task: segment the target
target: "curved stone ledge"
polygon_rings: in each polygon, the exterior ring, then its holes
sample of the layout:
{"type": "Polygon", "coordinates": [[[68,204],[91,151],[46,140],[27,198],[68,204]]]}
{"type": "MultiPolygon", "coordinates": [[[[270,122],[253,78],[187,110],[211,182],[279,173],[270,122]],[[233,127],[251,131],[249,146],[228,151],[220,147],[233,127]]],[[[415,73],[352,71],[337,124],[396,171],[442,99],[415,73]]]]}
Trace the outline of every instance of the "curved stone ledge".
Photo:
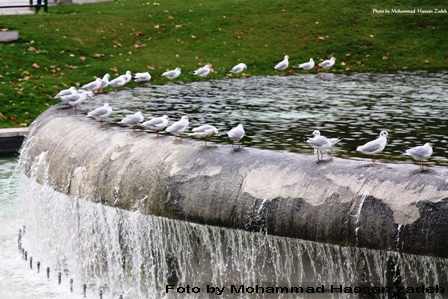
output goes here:
{"type": "Polygon", "coordinates": [[[23,150],[22,159],[27,175],[36,177],[37,182],[48,185],[60,192],[124,209],[198,223],[252,231],[259,231],[275,235],[350,246],[355,246],[437,256],[448,257],[448,168],[434,167],[422,173],[416,164],[379,164],[373,167],[366,161],[345,160],[336,158],[316,164],[315,156],[250,148],[235,150],[229,145],[216,144],[206,148],[201,141],[186,139],[175,141],[173,137],[137,132],[117,126],[99,127],[97,122],[57,106],[45,112],[31,126],[23,150]]]}

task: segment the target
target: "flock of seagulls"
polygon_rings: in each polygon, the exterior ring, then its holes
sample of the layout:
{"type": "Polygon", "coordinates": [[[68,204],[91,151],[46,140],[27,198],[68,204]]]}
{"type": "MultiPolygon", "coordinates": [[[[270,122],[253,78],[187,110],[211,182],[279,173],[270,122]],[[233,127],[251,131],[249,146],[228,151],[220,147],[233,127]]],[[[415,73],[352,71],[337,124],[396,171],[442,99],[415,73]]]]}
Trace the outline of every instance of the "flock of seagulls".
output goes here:
{"type": "MultiPolygon", "coordinates": [[[[285,55],[283,60],[278,63],[273,68],[279,71],[283,71],[286,70],[289,66],[289,56],[285,55]]],[[[335,63],[336,59],[335,57],[331,57],[330,59],[322,61],[322,62],[318,64],[318,66],[324,69],[329,69],[333,67],[335,63]]],[[[315,63],[313,58],[310,58],[309,62],[302,63],[298,65],[298,68],[308,71],[314,68],[315,68],[315,63]]]]}
{"type": "MultiPolygon", "coordinates": [[[[133,80],[134,78],[134,82],[141,83],[148,83],[152,78],[151,74],[148,72],[135,73],[133,77],[130,70],[114,79],[110,80],[110,74],[106,74],[101,78],[97,78],[93,81],[82,85],[80,91],[73,87],[63,90],[56,95],[55,98],[59,98],[64,101],[73,106],[77,109],[78,105],[88,98],[94,95],[87,92],[99,93],[104,91],[106,87],[110,86],[119,89],[133,80]]],[[[196,70],[191,72],[191,74],[204,78],[210,74],[212,70],[212,64],[206,64],[205,66],[201,67],[196,70]]],[[[181,68],[176,68],[162,73],[161,76],[173,81],[181,75],[181,68]]],[[[289,56],[285,55],[283,60],[275,65],[273,69],[280,71],[286,70],[289,66],[289,56]]],[[[239,74],[248,68],[245,63],[239,63],[229,70],[228,72],[232,74],[239,74]]],[[[324,69],[329,69],[334,66],[336,58],[332,57],[330,59],[322,61],[318,66],[324,69]]],[[[308,71],[312,69],[316,66],[312,57],[308,62],[300,64],[297,67],[308,71]]]]}
{"type": "MultiPolygon", "coordinates": [[[[110,74],[105,74],[102,78],[98,78],[93,81],[83,85],[78,91],[74,86],[61,91],[54,97],[60,99],[76,109],[77,110],[80,104],[89,97],[93,97],[95,93],[103,92],[106,87],[111,86],[119,89],[133,80],[138,83],[144,83],[149,82],[152,78],[148,72],[136,73],[132,76],[131,72],[127,71],[125,74],[121,75],[110,81],[110,74]]],[[[188,116],[182,116],[181,119],[169,125],[170,119],[165,115],[145,121],[142,112],[139,111],[122,119],[119,123],[132,127],[134,131],[137,126],[145,127],[156,132],[157,137],[162,130],[179,138],[188,130],[190,124],[188,116]]],[[[322,162],[324,151],[331,150],[334,145],[342,140],[338,138],[327,138],[321,135],[319,131],[315,130],[312,134],[314,137],[308,138],[307,142],[312,146],[317,154],[317,160],[322,162]]],[[[375,164],[377,154],[381,153],[387,145],[387,139],[388,133],[382,130],[378,138],[363,145],[357,147],[357,151],[364,154],[372,156],[372,163],[375,164]]],[[[424,167],[424,160],[430,158],[433,152],[431,143],[427,143],[422,146],[419,146],[406,150],[405,155],[409,155],[415,159],[420,161],[420,166],[423,171],[424,167]]],[[[220,135],[218,129],[210,124],[206,124],[192,129],[192,133],[187,133],[187,135],[203,139],[207,147],[207,138],[220,135]]],[[[87,113],[87,117],[92,117],[96,119],[103,125],[104,119],[111,115],[113,111],[109,104],[105,103],[104,105],[93,110],[87,113]]],[[[245,135],[243,124],[240,124],[226,133],[228,137],[232,142],[232,148],[236,145],[240,146],[240,141],[245,135]]],[[[206,65],[190,73],[204,78],[212,71],[212,64],[206,64],[206,65]]],[[[160,74],[172,81],[181,75],[181,68],[176,68],[160,74]]],[[[283,60],[278,63],[274,66],[274,70],[283,71],[289,67],[289,56],[285,55],[283,60]]],[[[332,57],[321,62],[317,65],[324,69],[330,69],[335,65],[336,58],[332,57]]],[[[239,63],[229,70],[229,73],[235,74],[239,74],[247,69],[247,65],[243,63],[239,63]]],[[[306,71],[315,68],[315,63],[312,57],[308,62],[299,64],[298,67],[306,71]]]]}
{"type": "MultiPolygon", "coordinates": [[[[164,131],[173,135],[178,138],[188,130],[190,124],[188,116],[184,115],[181,119],[169,125],[170,120],[168,116],[164,115],[160,117],[153,118],[144,122],[144,117],[141,111],[127,116],[120,121],[120,123],[131,127],[134,129],[137,126],[145,127],[156,132],[157,136],[159,136],[159,132],[164,130],[164,131]]],[[[192,133],[188,133],[188,136],[191,136],[203,139],[206,147],[207,145],[207,138],[220,135],[217,128],[209,124],[206,124],[192,129],[192,133]]],[[[242,124],[239,124],[238,126],[230,130],[227,134],[229,138],[233,141],[232,146],[236,145],[240,146],[239,141],[246,135],[242,124]]],[[[104,116],[98,114],[105,113],[102,115],[110,115],[109,111],[105,109],[111,109],[108,104],[104,104],[105,106],[95,109],[86,115],[100,118],[104,116]]]]}
{"type": "MultiPolygon", "coordinates": [[[[375,164],[376,159],[376,155],[382,152],[387,144],[387,136],[389,135],[387,131],[381,131],[378,138],[363,145],[357,147],[356,150],[361,153],[372,156],[372,163],[375,164]]],[[[323,151],[327,150],[331,150],[333,145],[337,144],[342,139],[336,138],[329,138],[322,136],[318,130],[313,132],[314,138],[308,138],[307,142],[314,148],[317,154],[317,160],[319,161],[323,160],[323,151]]],[[[433,152],[432,145],[431,143],[426,143],[422,146],[417,146],[410,149],[406,150],[404,154],[412,156],[415,159],[420,161],[420,167],[423,172],[424,168],[424,160],[430,158],[433,152]]]]}

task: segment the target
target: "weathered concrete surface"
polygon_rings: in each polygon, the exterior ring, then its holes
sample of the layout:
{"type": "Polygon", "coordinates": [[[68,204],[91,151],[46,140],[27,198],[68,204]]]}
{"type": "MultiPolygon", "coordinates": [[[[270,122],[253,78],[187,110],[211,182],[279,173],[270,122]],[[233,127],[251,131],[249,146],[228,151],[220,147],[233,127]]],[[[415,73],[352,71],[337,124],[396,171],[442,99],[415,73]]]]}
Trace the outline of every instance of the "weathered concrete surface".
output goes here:
{"type": "Polygon", "coordinates": [[[48,110],[30,127],[23,154],[26,173],[60,192],[121,208],[175,219],[252,231],[260,231],[276,235],[344,245],[448,257],[448,169],[434,166],[423,174],[415,164],[379,164],[372,168],[370,162],[335,159],[317,164],[314,156],[249,148],[235,150],[229,145],[216,145],[205,148],[202,142],[186,139],[176,142],[173,137],[137,132],[117,126],[100,127],[96,122],[82,115],[56,107],[48,110]]]}

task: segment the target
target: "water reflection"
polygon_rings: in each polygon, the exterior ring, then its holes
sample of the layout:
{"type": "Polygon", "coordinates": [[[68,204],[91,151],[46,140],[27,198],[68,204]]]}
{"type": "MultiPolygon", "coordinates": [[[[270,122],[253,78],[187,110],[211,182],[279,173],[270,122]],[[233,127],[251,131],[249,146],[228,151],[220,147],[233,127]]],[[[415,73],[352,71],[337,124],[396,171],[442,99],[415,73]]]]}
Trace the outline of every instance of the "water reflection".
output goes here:
{"type": "Polygon", "coordinates": [[[255,77],[186,83],[175,83],[124,90],[97,96],[83,107],[86,111],[108,102],[115,109],[110,121],[116,123],[127,114],[139,110],[143,111],[146,119],[167,114],[174,122],[186,113],[190,118],[190,126],[195,127],[209,122],[219,128],[222,135],[211,141],[229,143],[225,133],[240,122],[244,124],[247,136],[242,141],[247,146],[313,154],[312,150],[305,141],[307,137],[311,137],[312,130],[319,129],[324,136],[343,138],[337,149],[333,150],[332,155],[351,159],[368,158],[354,150],[357,146],[376,138],[382,129],[390,133],[389,144],[379,158],[381,161],[414,163],[409,158],[402,155],[405,149],[429,142],[434,143],[434,153],[430,163],[448,166],[448,114],[447,84],[448,72],[435,73],[362,74],[344,75],[337,75],[329,73],[311,74],[300,74],[289,76],[255,77]]]}

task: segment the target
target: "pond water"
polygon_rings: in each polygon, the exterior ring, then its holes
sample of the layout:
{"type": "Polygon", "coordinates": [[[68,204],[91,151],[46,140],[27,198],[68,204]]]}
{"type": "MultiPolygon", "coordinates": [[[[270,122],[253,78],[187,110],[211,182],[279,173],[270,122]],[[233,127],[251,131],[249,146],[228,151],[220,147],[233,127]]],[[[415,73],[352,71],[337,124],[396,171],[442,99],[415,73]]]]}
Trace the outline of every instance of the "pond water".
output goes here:
{"type": "Polygon", "coordinates": [[[390,133],[389,143],[379,159],[386,162],[414,163],[411,158],[401,155],[406,149],[429,142],[434,143],[434,154],[430,160],[431,164],[448,166],[448,72],[433,73],[416,73],[378,74],[360,74],[344,75],[327,73],[264,77],[251,77],[235,79],[215,80],[187,83],[172,83],[164,85],[152,85],[100,94],[82,105],[82,110],[86,112],[108,101],[115,111],[108,120],[115,125],[125,116],[140,110],[145,114],[145,120],[167,114],[172,121],[177,121],[183,115],[189,115],[191,128],[207,123],[214,125],[220,130],[220,136],[211,140],[215,142],[229,143],[225,133],[239,123],[244,124],[247,136],[241,141],[246,146],[313,154],[313,151],[306,142],[307,137],[312,137],[311,133],[318,128],[325,137],[338,137],[343,139],[331,154],[335,156],[352,159],[367,159],[371,158],[356,152],[356,147],[376,138],[383,129],[390,133]]]}

